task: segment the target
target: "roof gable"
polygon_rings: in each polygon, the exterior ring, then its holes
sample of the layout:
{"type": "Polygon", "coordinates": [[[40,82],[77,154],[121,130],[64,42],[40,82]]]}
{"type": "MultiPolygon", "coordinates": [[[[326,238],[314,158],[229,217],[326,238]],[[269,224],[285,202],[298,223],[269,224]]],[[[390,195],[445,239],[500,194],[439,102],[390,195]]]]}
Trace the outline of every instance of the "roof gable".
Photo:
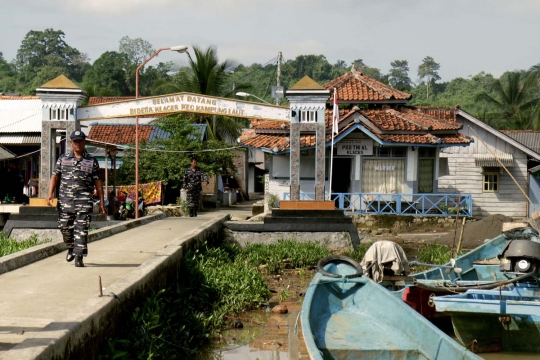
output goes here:
{"type": "Polygon", "coordinates": [[[534,151],[505,134],[495,129],[468,113],[460,109],[456,109],[456,114],[461,116],[467,120],[471,121],[471,122],[489,132],[495,136],[515,147],[527,154],[535,159],[540,161],[540,154],[534,151]]]}
{"type": "Polygon", "coordinates": [[[41,86],[40,88],[57,89],[77,89],[82,90],[80,87],[75,84],[69,79],[63,74],[41,86]]]}
{"type": "Polygon", "coordinates": [[[325,88],[306,75],[299,81],[288,90],[325,90],[325,88]]]}
{"type": "MultiPolygon", "coordinates": [[[[405,103],[412,98],[412,95],[393,88],[374,79],[365,76],[360,72],[349,72],[335,79],[323,84],[323,87],[329,90],[337,89],[337,94],[339,101],[348,103],[361,102],[398,102],[405,103]]],[[[329,102],[333,102],[333,94],[332,92],[329,102]]]]}

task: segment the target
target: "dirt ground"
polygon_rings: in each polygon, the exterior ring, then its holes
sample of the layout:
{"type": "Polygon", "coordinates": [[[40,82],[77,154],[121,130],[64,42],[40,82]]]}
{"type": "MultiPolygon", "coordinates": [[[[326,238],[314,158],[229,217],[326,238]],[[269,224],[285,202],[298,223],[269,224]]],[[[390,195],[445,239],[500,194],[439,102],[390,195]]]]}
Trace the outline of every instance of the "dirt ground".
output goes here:
{"type": "MultiPolygon", "coordinates": [[[[463,235],[462,248],[471,249],[481,245],[486,239],[490,240],[501,234],[503,223],[512,222],[512,218],[499,214],[491,215],[481,220],[472,222],[466,222],[463,235]]],[[[437,243],[444,244],[450,246],[454,243],[454,237],[457,245],[461,231],[461,223],[458,223],[456,234],[453,227],[448,234],[440,237],[437,241],[437,243]]]]}

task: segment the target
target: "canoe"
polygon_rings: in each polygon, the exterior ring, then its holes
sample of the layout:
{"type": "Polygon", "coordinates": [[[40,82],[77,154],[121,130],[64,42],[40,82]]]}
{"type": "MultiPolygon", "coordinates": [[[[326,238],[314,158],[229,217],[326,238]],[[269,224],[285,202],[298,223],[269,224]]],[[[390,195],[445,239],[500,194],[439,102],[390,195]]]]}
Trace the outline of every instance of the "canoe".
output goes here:
{"type": "Polygon", "coordinates": [[[388,291],[372,280],[364,276],[347,278],[355,273],[360,266],[351,259],[330,261],[323,266],[325,274],[318,272],[313,279],[305,295],[301,313],[301,321],[306,347],[312,360],[335,359],[351,360],[358,359],[446,359],[481,359],[456,342],[388,291]]]}
{"type": "Polygon", "coordinates": [[[527,352],[535,352],[540,353],[540,288],[538,280],[540,276],[540,243],[526,240],[513,240],[508,243],[501,254],[501,270],[507,278],[504,282],[468,289],[464,294],[456,295],[436,296],[432,298],[436,311],[451,316],[455,334],[462,344],[470,344],[474,346],[476,352],[496,351],[527,352]]]}
{"type": "MultiPolygon", "coordinates": [[[[380,284],[391,291],[425,317],[429,319],[442,314],[437,314],[430,300],[433,295],[442,296],[456,293],[456,287],[462,287],[480,285],[506,279],[504,275],[500,270],[500,265],[497,257],[503,250],[511,239],[528,239],[535,242],[539,241],[537,233],[531,228],[521,228],[503,233],[484,244],[458,257],[455,261],[455,267],[462,269],[460,273],[454,271],[447,273],[444,267],[431,269],[426,271],[409,275],[415,281],[407,281],[396,286],[395,282],[384,282],[380,284]]],[[[450,262],[443,265],[449,267],[450,262]]]]}

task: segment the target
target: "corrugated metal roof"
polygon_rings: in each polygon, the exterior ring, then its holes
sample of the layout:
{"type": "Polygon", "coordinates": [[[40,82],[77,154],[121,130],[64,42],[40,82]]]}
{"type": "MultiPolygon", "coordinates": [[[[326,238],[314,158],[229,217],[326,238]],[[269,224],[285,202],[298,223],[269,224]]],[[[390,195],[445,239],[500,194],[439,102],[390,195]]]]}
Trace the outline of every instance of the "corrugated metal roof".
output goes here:
{"type": "Polygon", "coordinates": [[[14,154],[10,151],[6,149],[0,145],[0,160],[5,160],[10,159],[15,157],[16,155],[14,154]]]}
{"type": "Polygon", "coordinates": [[[474,154],[475,162],[476,166],[483,167],[499,167],[501,166],[497,159],[498,158],[502,163],[506,167],[512,167],[514,164],[513,155],[506,153],[495,153],[495,155],[490,153],[488,154],[474,154]]]}
{"type": "Polygon", "coordinates": [[[0,102],[0,133],[26,133],[41,132],[42,128],[42,103],[40,99],[28,99],[26,100],[4,100],[0,102]]]}
{"type": "Polygon", "coordinates": [[[32,145],[41,144],[41,134],[0,134],[0,144],[9,145],[19,145],[23,144],[28,145],[32,145]]]}
{"type": "MultiPolygon", "coordinates": [[[[195,129],[194,134],[189,136],[191,140],[195,140],[204,141],[206,134],[206,130],[207,124],[191,124],[195,129]]],[[[169,139],[170,134],[166,131],[162,129],[157,126],[156,125],[151,133],[148,142],[152,142],[156,140],[165,140],[169,139]]]]}
{"type": "Polygon", "coordinates": [[[503,130],[501,132],[522,144],[534,151],[540,154],[540,131],[526,130],[503,130]]]}

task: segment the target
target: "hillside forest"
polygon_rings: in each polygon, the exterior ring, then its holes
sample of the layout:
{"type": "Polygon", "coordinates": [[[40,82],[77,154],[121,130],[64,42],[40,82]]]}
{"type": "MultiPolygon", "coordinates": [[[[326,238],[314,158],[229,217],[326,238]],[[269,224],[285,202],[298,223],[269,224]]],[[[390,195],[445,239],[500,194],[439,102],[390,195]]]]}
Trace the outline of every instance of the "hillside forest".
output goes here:
{"type": "MultiPolygon", "coordinates": [[[[306,74],[321,84],[348,72],[353,67],[365,75],[413,95],[410,105],[454,107],[458,106],[497,129],[540,129],[540,63],[531,65],[529,69],[508,71],[498,78],[484,72],[465,78],[459,77],[447,82],[440,81],[439,70],[443,65],[430,56],[424,56],[419,69],[410,69],[408,59],[397,59],[391,62],[389,73],[384,73],[374,64],[367,64],[360,58],[350,61],[338,60],[332,65],[324,55],[300,55],[293,59],[283,58],[281,64],[281,84],[287,89],[306,74]]],[[[119,40],[117,49],[105,52],[93,61],[82,51],[66,43],[64,31],[47,29],[43,31],[29,31],[23,40],[13,61],[5,59],[0,48],[0,93],[8,94],[15,93],[27,95],[33,94],[36,88],[61,74],[65,75],[80,86],[91,96],[127,96],[135,94],[135,68],[155,52],[154,46],[144,39],[125,36],[119,40]]],[[[277,81],[277,56],[263,63],[247,65],[228,60],[219,59],[217,48],[191,46],[187,54],[180,56],[179,64],[154,60],[140,71],[140,96],[156,95],[183,91],[225,97],[236,97],[237,92],[246,92],[256,96],[247,100],[258,101],[257,97],[274,104],[270,89],[277,81]]],[[[241,126],[238,119],[224,119],[217,128],[214,120],[212,131],[233,136],[241,126]]],[[[281,99],[281,105],[286,105],[286,99],[281,99]]]]}

